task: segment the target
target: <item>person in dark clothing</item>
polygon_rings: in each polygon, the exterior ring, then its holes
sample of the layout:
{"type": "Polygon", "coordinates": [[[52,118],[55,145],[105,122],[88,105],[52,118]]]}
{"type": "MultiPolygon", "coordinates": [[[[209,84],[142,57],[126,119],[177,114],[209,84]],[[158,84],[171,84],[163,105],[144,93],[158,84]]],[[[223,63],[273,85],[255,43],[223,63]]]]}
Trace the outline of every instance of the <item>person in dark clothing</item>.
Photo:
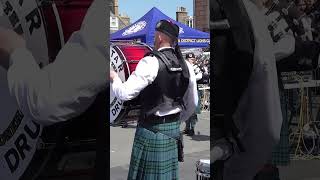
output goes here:
{"type": "Polygon", "coordinates": [[[166,20],[162,20],[157,23],[156,28],[154,47],[155,51],[147,55],[139,61],[135,71],[131,74],[127,81],[123,83],[114,71],[110,71],[111,88],[118,99],[125,100],[132,99],[140,94],[141,106],[142,106],[133,145],[128,176],[128,180],[139,179],[156,179],[160,180],[175,179],[179,179],[178,156],[177,140],[180,136],[180,121],[184,121],[190,117],[194,111],[198,101],[195,76],[191,64],[184,60],[177,44],[177,40],[179,33],[179,27],[171,22],[166,20]]]}
{"type": "MultiPolygon", "coordinates": [[[[199,99],[197,108],[196,110],[189,119],[185,122],[186,126],[184,132],[184,134],[186,134],[189,136],[193,136],[195,133],[194,129],[197,121],[198,121],[197,113],[198,114],[202,113],[201,112],[201,106],[200,102],[201,102],[199,99]]],[[[202,79],[202,73],[200,68],[197,63],[196,65],[195,59],[196,60],[194,53],[191,52],[186,54],[186,60],[192,65],[195,75],[197,82],[202,79]]],[[[198,90],[198,95],[200,98],[199,92],[198,90]]]]}
{"type": "Polygon", "coordinates": [[[211,147],[221,147],[228,142],[232,145],[233,153],[231,156],[222,158],[223,168],[217,168],[222,175],[224,180],[248,180],[253,179],[255,175],[268,159],[271,155],[273,148],[279,140],[282,118],[277,77],[276,60],[272,39],[267,29],[266,21],[261,11],[263,4],[263,0],[247,0],[225,1],[216,0],[215,21],[213,33],[215,45],[213,52],[215,52],[214,76],[215,88],[214,98],[215,116],[213,122],[212,134],[214,139],[211,147]],[[257,141],[262,142],[257,146],[257,141]]]}

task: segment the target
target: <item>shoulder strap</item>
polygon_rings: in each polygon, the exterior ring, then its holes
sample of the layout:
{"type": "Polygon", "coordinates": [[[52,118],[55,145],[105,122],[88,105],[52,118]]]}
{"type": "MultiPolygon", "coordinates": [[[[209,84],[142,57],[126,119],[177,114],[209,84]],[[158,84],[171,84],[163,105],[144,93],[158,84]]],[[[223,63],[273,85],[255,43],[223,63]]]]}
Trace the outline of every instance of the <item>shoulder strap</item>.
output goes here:
{"type": "Polygon", "coordinates": [[[144,56],[155,56],[164,63],[169,71],[172,72],[182,71],[182,68],[180,67],[173,67],[171,63],[169,61],[167,57],[162,53],[158,51],[153,51],[148,53],[144,56]]]}

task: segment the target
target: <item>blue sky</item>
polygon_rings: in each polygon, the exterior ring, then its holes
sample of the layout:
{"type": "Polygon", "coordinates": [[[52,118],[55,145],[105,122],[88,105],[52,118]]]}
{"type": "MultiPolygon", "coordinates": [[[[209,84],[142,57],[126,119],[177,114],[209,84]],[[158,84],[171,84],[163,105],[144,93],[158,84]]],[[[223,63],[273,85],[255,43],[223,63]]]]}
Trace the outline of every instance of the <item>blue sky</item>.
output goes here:
{"type": "Polygon", "coordinates": [[[176,19],[176,13],[177,7],[178,7],[182,6],[186,8],[188,12],[188,15],[191,16],[193,15],[193,0],[119,0],[119,13],[123,14],[124,13],[128,15],[131,19],[131,23],[135,22],[137,20],[149,11],[152,7],[156,7],[162,11],[163,13],[167,15],[173,19],[176,19]]]}

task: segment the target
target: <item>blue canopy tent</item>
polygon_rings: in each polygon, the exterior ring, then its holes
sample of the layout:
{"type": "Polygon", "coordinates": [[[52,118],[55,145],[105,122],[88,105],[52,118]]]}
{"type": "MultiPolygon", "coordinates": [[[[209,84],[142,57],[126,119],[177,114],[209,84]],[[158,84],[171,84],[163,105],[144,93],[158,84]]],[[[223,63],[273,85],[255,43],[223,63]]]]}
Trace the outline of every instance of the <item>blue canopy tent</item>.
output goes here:
{"type": "Polygon", "coordinates": [[[153,46],[154,42],[155,27],[157,22],[162,19],[170,20],[176,24],[180,27],[179,38],[179,43],[180,47],[185,48],[192,48],[196,47],[199,48],[204,47],[208,47],[210,40],[209,34],[189,27],[179,22],[175,21],[161,12],[158,8],[153,7],[153,8],[137,21],[131,25],[116,32],[111,35],[111,40],[138,40],[147,44],[150,46],[153,46]]]}

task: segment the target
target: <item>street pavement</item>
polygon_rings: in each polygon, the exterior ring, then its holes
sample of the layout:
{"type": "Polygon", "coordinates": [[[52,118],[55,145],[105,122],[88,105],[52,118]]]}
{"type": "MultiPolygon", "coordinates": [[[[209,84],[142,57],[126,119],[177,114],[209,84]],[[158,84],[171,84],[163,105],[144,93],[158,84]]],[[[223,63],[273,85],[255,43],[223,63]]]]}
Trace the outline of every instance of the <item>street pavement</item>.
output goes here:
{"type": "Polygon", "coordinates": [[[279,167],[280,175],[280,179],[283,180],[320,180],[320,161],[318,160],[293,160],[295,161],[291,161],[290,166],[283,167],[279,167]]]}
{"type": "MultiPolygon", "coordinates": [[[[195,169],[196,171],[196,162],[200,159],[210,159],[209,151],[210,147],[210,121],[209,112],[203,112],[197,116],[199,120],[196,126],[195,131],[196,134],[192,137],[184,136],[184,146],[185,160],[183,163],[179,163],[179,172],[181,180],[195,180],[196,178],[195,169]]],[[[115,127],[110,127],[110,180],[126,180],[129,167],[130,158],[131,152],[134,136],[136,124],[131,122],[127,128],[115,127]]],[[[184,122],[181,127],[181,130],[184,130],[184,122]]]]}

